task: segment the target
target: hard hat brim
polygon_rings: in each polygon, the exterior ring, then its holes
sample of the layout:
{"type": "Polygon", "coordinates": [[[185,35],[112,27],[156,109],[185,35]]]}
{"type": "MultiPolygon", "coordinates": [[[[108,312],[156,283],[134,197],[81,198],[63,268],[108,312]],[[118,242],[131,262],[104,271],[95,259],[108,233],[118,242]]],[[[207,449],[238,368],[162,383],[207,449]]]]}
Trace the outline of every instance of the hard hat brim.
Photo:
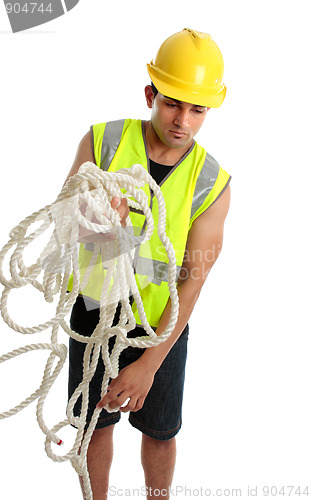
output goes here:
{"type": "Polygon", "coordinates": [[[151,63],[147,65],[147,70],[150,77],[156,88],[161,94],[174,99],[200,106],[212,108],[217,108],[221,106],[226,94],[226,86],[222,84],[212,88],[200,87],[196,88],[195,84],[189,88],[189,87],[184,81],[180,81],[161,71],[161,72],[153,66],[152,60],[151,63]]]}

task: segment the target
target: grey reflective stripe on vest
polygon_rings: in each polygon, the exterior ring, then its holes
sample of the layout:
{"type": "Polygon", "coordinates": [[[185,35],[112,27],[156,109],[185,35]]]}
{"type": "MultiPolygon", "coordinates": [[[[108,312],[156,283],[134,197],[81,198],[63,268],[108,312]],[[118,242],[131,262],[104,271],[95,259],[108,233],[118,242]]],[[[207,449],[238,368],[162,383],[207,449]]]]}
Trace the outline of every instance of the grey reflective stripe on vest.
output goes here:
{"type": "Polygon", "coordinates": [[[211,191],[214,185],[218,175],[220,166],[216,160],[211,156],[207,152],[206,158],[200,173],[197,180],[192,202],[191,213],[191,218],[200,207],[203,203],[205,199],[211,191]]]}
{"type": "MultiPolygon", "coordinates": [[[[154,260],[139,256],[135,268],[135,273],[140,275],[147,276],[149,281],[157,285],[161,285],[162,281],[168,282],[168,275],[169,267],[168,263],[163,262],[154,260]]],[[[115,242],[107,242],[107,244],[102,244],[102,248],[104,248],[104,255],[103,265],[106,270],[106,263],[108,259],[116,258],[119,254],[116,247],[112,244],[115,242]]],[[[94,251],[94,243],[85,243],[85,250],[92,252],[94,251]]],[[[176,282],[177,280],[182,266],[176,266],[176,282]]],[[[128,252],[131,249],[127,249],[128,252]]]]}
{"type": "Polygon", "coordinates": [[[108,169],[119,145],[121,138],[125,120],[118,120],[116,121],[108,122],[105,127],[102,143],[101,154],[101,161],[100,168],[103,170],[108,171],[108,169]]]}
{"type": "MultiPolygon", "coordinates": [[[[135,270],[137,274],[148,276],[149,281],[157,285],[160,285],[162,281],[168,282],[168,275],[169,265],[166,263],[160,261],[154,260],[139,256],[137,262],[135,270]]],[[[181,267],[177,265],[176,280],[177,281],[181,268],[181,267]]]]}

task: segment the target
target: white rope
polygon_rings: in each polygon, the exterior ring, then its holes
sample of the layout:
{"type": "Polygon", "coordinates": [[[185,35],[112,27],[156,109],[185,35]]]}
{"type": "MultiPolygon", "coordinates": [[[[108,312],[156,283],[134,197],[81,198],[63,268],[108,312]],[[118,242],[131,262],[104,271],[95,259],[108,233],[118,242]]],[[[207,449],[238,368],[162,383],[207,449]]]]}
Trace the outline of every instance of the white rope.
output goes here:
{"type": "Polygon", "coordinates": [[[14,408],[0,414],[0,420],[18,413],[37,398],[37,420],[42,432],[46,435],[45,446],[46,453],[53,461],[62,462],[69,460],[78,474],[82,476],[86,500],[93,498],[87,466],[87,450],[101,410],[95,408],[88,429],[84,432],[88,407],[89,385],[101,356],[105,366],[105,373],[102,381],[101,398],[106,394],[109,380],[118,376],[118,363],[121,352],[128,346],[144,348],[157,345],[168,338],[175,326],[178,314],[178,298],[175,284],[176,278],[176,264],[174,250],[165,232],[165,205],[161,190],[145,169],[140,165],[110,173],[101,170],[91,162],[86,162],[80,168],[77,174],[71,177],[54,203],[29,216],[10,232],[10,239],[0,252],[0,281],[4,287],[1,300],[1,313],[5,322],[14,330],[26,335],[52,328],[51,342],[34,344],[19,348],[0,357],[0,363],[34,350],[47,350],[51,351],[45,367],[41,384],[37,390],[14,408]],[[141,188],[148,183],[157,199],[159,216],[157,231],[169,258],[168,283],[171,301],[170,319],[165,331],[158,337],[148,323],[136,282],[132,262],[135,251],[139,245],[149,240],[155,227],[147,196],[141,188]],[[70,312],[78,294],[86,285],[99,255],[104,261],[107,244],[95,241],[91,261],[80,283],[78,252],[79,231],[81,226],[94,233],[105,233],[114,234],[114,255],[105,262],[107,272],[103,285],[99,307],[100,313],[99,322],[90,338],[71,330],[64,317],[70,312]],[[67,346],[58,343],[58,331],[60,326],[71,338],[86,344],[83,368],[83,378],[67,405],[67,418],[50,429],[44,421],[43,412],[45,401],[51,388],[64,365],[67,355],[67,346]],[[31,284],[44,295],[45,301],[52,302],[58,295],[58,301],[54,317],[33,327],[22,327],[11,318],[7,307],[8,297],[11,291],[31,284]],[[130,217],[126,221],[126,228],[122,227],[118,212],[111,208],[110,201],[115,196],[126,197],[129,206],[142,211],[147,221],[145,233],[137,238],[132,235],[130,217]],[[23,253],[27,246],[52,225],[52,236],[36,261],[27,267],[23,260],[23,253]],[[51,446],[52,442],[59,445],[63,442],[56,434],[67,425],[73,425],[78,429],[74,445],[66,455],[55,454],[51,446]],[[146,335],[134,338],[127,338],[128,332],[135,328],[136,323],[129,300],[132,294],[146,335]],[[11,279],[6,278],[3,271],[4,257],[12,250],[9,263],[11,279]],[[81,415],[74,418],[73,407],[81,395],[82,399],[81,415]],[[112,326],[118,302],[122,304],[118,325],[112,326]],[[108,340],[115,335],[115,345],[110,355],[108,349],[108,340]],[[73,274],[72,292],[67,291],[68,279],[73,274]],[[30,233],[31,224],[42,222],[40,227],[30,233]],[[53,370],[56,358],[57,363],[53,370]]]}

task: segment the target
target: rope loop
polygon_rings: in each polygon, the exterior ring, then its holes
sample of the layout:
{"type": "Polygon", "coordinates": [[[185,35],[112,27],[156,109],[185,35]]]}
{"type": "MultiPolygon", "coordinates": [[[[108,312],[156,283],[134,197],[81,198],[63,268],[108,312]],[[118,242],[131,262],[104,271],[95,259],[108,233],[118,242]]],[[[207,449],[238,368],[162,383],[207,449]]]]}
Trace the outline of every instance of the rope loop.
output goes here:
{"type": "Polygon", "coordinates": [[[87,466],[87,450],[100,413],[96,407],[85,433],[89,394],[89,383],[93,378],[100,356],[105,364],[105,373],[102,380],[101,397],[106,394],[110,378],[115,378],[118,374],[119,357],[122,351],[129,346],[144,348],[155,346],[166,340],[176,325],[178,313],[178,299],[176,287],[176,263],[174,250],[165,232],[166,221],[165,202],[160,188],[145,169],[140,164],[113,172],[104,172],[91,162],[85,162],[74,176],[70,177],[53,204],[47,206],[23,220],[10,231],[10,239],[0,252],[0,281],[4,288],[1,299],[1,313],[4,320],[12,329],[26,335],[52,329],[50,344],[32,344],[15,350],[0,357],[0,364],[19,355],[39,349],[50,351],[40,387],[20,404],[7,412],[0,414],[0,418],[6,418],[20,411],[37,399],[37,421],[42,431],[46,436],[45,449],[48,456],[55,462],[70,460],[73,467],[83,478],[86,500],[93,498],[87,466]],[[166,329],[160,336],[156,334],[148,323],[135,278],[132,259],[141,245],[149,240],[154,230],[154,222],[147,195],[142,188],[148,183],[157,200],[159,217],[157,232],[169,259],[168,284],[171,302],[171,315],[166,329]],[[83,379],[68,402],[67,409],[67,418],[50,429],[46,424],[43,415],[44,405],[49,392],[64,365],[67,355],[67,347],[58,341],[59,327],[72,338],[85,344],[83,367],[83,379]],[[106,270],[99,307],[100,313],[99,323],[90,337],[81,335],[71,329],[65,320],[81,290],[85,287],[100,255],[106,270]],[[21,326],[12,319],[8,311],[8,296],[13,290],[30,285],[40,291],[48,304],[57,301],[54,315],[45,322],[31,327],[21,326]],[[126,221],[126,227],[122,227],[119,212],[111,207],[111,201],[114,196],[126,198],[130,209],[140,210],[146,218],[145,230],[142,235],[135,237],[130,217],[126,221]],[[83,231],[89,232],[94,240],[91,259],[83,277],[80,277],[78,244],[83,231]],[[51,442],[60,445],[63,440],[56,434],[67,425],[74,425],[77,429],[76,439],[70,451],[62,456],[52,451],[51,442]],[[52,231],[47,243],[35,261],[27,267],[23,259],[23,252],[33,241],[51,227],[52,231]],[[130,339],[127,334],[137,325],[131,307],[130,296],[135,302],[146,335],[130,339]],[[10,279],[4,277],[4,260],[10,250],[12,254],[9,260],[10,279]],[[76,418],[72,411],[80,395],[82,399],[81,414],[76,418]],[[113,326],[116,309],[120,302],[121,308],[119,323],[113,326]],[[115,337],[114,349],[109,354],[108,343],[110,337],[115,337]],[[67,291],[69,276],[72,276],[72,291],[67,291]],[[32,231],[32,225],[42,221],[40,226],[32,231]],[[105,241],[97,241],[96,236],[100,235],[105,241]]]}

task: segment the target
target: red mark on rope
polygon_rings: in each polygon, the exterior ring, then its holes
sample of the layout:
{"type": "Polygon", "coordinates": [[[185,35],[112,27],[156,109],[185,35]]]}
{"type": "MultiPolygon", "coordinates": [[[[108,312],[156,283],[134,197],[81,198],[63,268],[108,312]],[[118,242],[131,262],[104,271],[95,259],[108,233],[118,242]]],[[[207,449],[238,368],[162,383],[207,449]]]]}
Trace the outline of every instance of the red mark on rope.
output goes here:
{"type": "Polygon", "coordinates": [[[56,444],[59,446],[63,444],[63,441],[61,440],[56,444]]]}

